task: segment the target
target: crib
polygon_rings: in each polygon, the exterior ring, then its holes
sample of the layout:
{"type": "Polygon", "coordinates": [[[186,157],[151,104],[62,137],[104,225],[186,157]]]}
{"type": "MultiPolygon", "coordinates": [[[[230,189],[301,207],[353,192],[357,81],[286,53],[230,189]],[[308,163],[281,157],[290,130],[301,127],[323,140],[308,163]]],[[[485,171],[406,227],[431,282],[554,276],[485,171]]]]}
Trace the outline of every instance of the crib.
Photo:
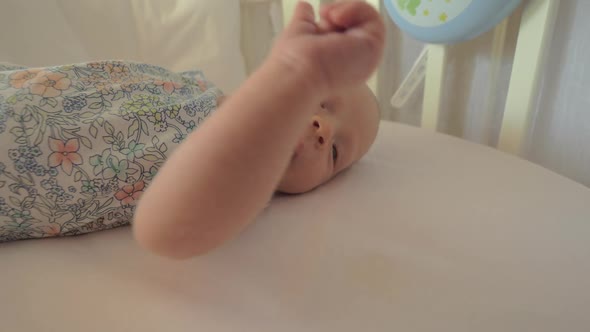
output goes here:
{"type": "MultiPolygon", "coordinates": [[[[208,255],[184,262],[169,261],[146,253],[134,244],[129,227],[76,237],[0,244],[0,319],[3,331],[354,331],[589,331],[590,325],[587,309],[590,299],[590,189],[519,158],[539,83],[539,68],[544,59],[544,45],[551,34],[558,0],[531,0],[524,7],[498,150],[437,133],[446,53],[445,46],[428,45],[421,129],[383,120],[375,146],[361,162],[325,186],[306,195],[277,197],[255,223],[236,239],[208,255]]],[[[262,0],[175,1],[135,0],[72,1],[68,0],[28,1],[9,0],[0,4],[0,32],[20,27],[19,34],[3,35],[0,59],[32,66],[105,58],[127,58],[154,63],[174,69],[201,68],[229,94],[256,69],[293,10],[296,1],[262,0]],[[16,25],[26,18],[35,24],[16,25]],[[38,49],[48,50],[41,58],[38,49]]],[[[506,33],[506,21],[495,28],[493,53],[499,62],[506,33]]],[[[369,83],[376,92],[382,92],[380,72],[369,83]]],[[[388,102],[395,90],[379,98],[388,102]]],[[[382,11],[379,1],[370,2],[382,11]]],[[[317,8],[320,0],[309,1],[317,8]]]]}

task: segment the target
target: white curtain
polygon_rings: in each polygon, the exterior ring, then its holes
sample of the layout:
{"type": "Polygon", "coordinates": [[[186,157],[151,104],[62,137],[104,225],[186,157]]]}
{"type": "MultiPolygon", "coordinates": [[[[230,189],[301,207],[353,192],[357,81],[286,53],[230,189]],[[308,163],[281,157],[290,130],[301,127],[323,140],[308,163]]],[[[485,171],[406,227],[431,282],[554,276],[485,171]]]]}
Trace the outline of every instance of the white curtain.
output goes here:
{"type": "Polygon", "coordinates": [[[172,1],[150,0],[0,0],[0,61],[32,66],[42,66],[105,59],[119,59],[140,61],[163,66],[172,70],[184,70],[198,68],[205,71],[208,77],[225,91],[232,92],[245,79],[245,70],[240,45],[240,3],[235,0],[176,0],[172,1]]]}
{"type": "Polygon", "coordinates": [[[590,186],[590,27],[590,21],[588,17],[590,13],[590,1],[582,0],[560,1],[560,10],[558,18],[556,31],[551,48],[550,56],[543,87],[531,136],[531,140],[528,157],[532,160],[590,186]]]}

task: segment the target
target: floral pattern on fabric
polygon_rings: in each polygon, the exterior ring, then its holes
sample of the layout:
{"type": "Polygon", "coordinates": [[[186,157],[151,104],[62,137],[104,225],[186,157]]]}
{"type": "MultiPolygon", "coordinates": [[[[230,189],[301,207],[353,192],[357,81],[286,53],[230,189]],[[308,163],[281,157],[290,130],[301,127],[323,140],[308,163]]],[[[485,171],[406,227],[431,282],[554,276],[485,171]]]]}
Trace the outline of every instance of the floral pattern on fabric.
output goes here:
{"type": "Polygon", "coordinates": [[[0,242],[24,239],[74,235],[126,225],[131,221],[136,203],[172,151],[214,111],[221,93],[198,71],[174,73],[160,67],[139,63],[112,61],[104,61],[81,64],[41,68],[27,68],[0,64],[0,242]]]}

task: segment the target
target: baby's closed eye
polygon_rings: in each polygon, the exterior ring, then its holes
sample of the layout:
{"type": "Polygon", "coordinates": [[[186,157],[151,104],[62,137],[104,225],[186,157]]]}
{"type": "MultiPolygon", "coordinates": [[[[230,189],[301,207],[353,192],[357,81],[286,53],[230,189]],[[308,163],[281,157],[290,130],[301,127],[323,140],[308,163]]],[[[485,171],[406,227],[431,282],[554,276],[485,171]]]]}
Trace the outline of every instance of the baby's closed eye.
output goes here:
{"type": "Polygon", "coordinates": [[[332,147],[332,154],[333,164],[335,167],[338,157],[338,150],[335,144],[333,144],[332,147]]]}

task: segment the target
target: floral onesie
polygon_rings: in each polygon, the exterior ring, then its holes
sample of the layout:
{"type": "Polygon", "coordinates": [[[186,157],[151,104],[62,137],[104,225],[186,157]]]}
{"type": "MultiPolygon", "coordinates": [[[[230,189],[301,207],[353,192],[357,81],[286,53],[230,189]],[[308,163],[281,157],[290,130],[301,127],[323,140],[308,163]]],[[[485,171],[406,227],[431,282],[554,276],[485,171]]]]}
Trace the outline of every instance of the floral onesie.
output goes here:
{"type": "Polygon", "coordinates": [[[204,121],[216,108],[218,99],[222,94],[198,71],[175,73],[156,66],[130,62],[105,61],[43,68],[25,68],[0,64],[0,242],[23,239],[75,235],[126,225],[132,220],[134,205],[173,149],[204,121]]]}

